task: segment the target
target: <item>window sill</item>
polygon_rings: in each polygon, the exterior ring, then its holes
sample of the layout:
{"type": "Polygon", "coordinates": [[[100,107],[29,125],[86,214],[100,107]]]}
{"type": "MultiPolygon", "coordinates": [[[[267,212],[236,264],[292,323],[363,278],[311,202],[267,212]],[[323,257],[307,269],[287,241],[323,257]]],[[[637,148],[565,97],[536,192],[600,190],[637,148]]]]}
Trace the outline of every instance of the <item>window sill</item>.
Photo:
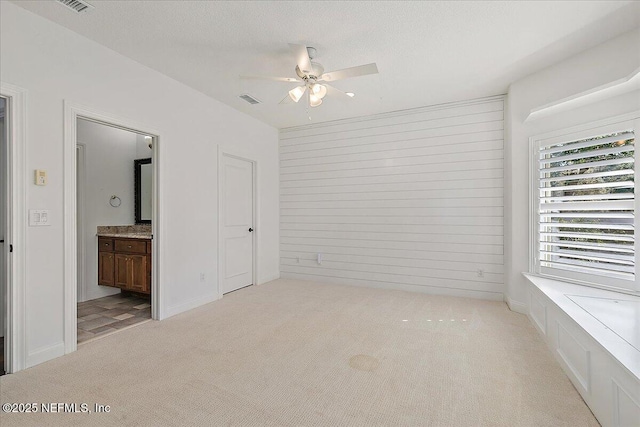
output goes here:
{"type": "Polygon", "coordinates": [[[640,297],[618,292],[589,287],[524,273],[525,278],[539,291],[552,301],[555,305],[567,315],[626,370],[630,372],[636,379],[640,381],[640,297]],[[620,317],[615,315],[621,311],[625,311],[625,317],[629,316],[629,322],[620,322],[620,317]]]}

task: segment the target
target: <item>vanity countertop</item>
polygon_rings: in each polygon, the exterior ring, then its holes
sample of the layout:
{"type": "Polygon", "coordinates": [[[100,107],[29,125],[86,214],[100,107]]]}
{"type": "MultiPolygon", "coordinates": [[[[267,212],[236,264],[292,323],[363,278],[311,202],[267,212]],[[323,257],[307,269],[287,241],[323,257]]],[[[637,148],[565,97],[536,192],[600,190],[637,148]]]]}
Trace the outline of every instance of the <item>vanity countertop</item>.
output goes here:
{"type": "Polygon", "coordinates": [[[151,239],[151,234],[149,233],[102,233],[98,232],[96,235],[99,237],[126,238],[135,239],[151,239]]]}
{"type": "Polygon", "coordinates": [[[129,238],[134,239],[152,239],[151,230],[151,224],[137,224],[139,225],[115,226],[97,226],[97,237],[129,238]]]}

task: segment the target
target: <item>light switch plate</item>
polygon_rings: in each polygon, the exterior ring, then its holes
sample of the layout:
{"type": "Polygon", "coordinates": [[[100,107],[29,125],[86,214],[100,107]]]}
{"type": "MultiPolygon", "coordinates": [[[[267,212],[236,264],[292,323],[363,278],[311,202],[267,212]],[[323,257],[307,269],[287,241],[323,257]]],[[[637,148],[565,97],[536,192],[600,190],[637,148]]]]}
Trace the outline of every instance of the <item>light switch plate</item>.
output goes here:
{"type": "Polygon", "coordinates": [[[29,210],[29,226],[50,226],[49,219],[49,210],[29,210]]]}

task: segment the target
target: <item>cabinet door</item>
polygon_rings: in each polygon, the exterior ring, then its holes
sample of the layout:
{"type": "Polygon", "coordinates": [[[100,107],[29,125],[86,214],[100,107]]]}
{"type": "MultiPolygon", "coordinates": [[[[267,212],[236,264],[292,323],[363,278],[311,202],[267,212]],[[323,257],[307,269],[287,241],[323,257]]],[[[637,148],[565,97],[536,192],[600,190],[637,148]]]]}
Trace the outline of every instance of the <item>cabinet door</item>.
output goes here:
{"type": "Polygon", "coordinates": [[[123,254],[114,254],[115,264],[115,286],[126,289],[130,286],[128,286],[129,280],[129,270],[131,269],[129,260],[130,256],[123,254]]]}
{"type": "Polygon", "coordinates": [[[124,289],[137,292],[146,293],[150,292],[147,278],[147,257],[143,255],[115,254],[115,285],[124,289]]]}
{"type": "Polygon", "coordinates": [[[114,254],[107,252],[99,252],[98,273],[98,284],[106,286],[115,286],[114,267],[114,254]]]}
{"type": "Polygon", "coordinates": [[[129,255],[129,265],[131,265],[130,279],[129,284],[129,289],[136,292],[145,293],[149,293],[149,287],[147,277],[147,255],[129,255]]]}

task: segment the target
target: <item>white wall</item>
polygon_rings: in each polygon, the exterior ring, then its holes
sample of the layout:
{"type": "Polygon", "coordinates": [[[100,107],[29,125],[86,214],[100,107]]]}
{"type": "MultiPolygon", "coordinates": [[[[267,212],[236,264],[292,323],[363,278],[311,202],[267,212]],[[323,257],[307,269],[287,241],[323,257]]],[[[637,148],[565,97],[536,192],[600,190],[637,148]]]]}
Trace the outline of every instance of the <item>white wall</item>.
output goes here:
{"type": "Polygon", "coordinates": [[[636,91],[547,117],[525,123],[525,119],[533,108],[539,107],[626,77],[640,67],[640,29],[636,29],[563,61],[514,83],[510,86],[507,102],[507,124],[505,210],[507,220],[505,237],[506,263],[506,280],[510,305],[522,312],[526,306],[526,282],[521,273],[528,271],[529,253],[529,204],[528,159],[529,137],[619,115],[640,109],[640,93],[636,91]]]}
{"type": "Polygon", "coordinates": [[[161,210],[165,233],[160,238],[164,250],[162,311],[165,317],[216,299],[217,293],[217,144],[232,147],[259,162],[259,207],[261,217],[255,229],[260,230],[259,259],[259,283],[278,277],[278,135],[277,130],[62,27],[26,11],[11,3],[3,1],[0,19],[0,74],[2,81],[27,89],[27,173],[31,178],[34,169],[47,169],[49,182],[47,186],[37,188],[29,178],[27,190],[27,209],[49,209],[51,226],[26,229],[26,340],[27,366],[63,354],[63,101],[69,101],[127,121],[146,124],[160,134],[160,157],[164,156],[161,180],[162,189],[161,210]],[[205,273],[205,281],[200,281],[200,272],[205,273]]]}
{"type": "Polygon", "coordinates": [[[284,130],[280,132],[281,200],[281,276],[361,285],[497,299],[503,299],[503,97],[479,100],[284,130]],[[324,257],[320,266],[316,259],[319,252],[324,257]]]}
{"type": "Polygon", "coordinates": [[[80,208],[83,213],[84,263],[84,276],[78,286],[84,288],[84,298],[77,298],[80,302],[118,293],[119,289],[97,285],[98,260],[96,226],[115,225],[131,225],[135,223],[134,200],[134,161],[137,157],[137,144],[138,134],[128,131],[85,120],[77,120],[77,142],[84,145],[85,167],[84,184],[78,181],[78,186],[84,185],[84,204],[80,208]],[[110,206],[110,198],[113,194],[121,198],[121,205],[117,208],[110,206]]]}

